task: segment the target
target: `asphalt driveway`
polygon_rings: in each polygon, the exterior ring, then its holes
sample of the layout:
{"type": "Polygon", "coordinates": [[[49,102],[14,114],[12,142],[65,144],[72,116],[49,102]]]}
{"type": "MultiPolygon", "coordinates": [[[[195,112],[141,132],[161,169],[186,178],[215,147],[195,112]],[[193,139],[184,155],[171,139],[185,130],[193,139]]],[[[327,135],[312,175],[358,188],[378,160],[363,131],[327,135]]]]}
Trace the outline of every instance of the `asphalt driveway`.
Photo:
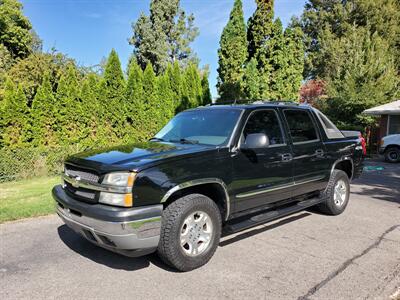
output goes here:
{"type": "Polygon", "coordinates": [[[383,170],[365,172],[362,178],[353,182],[351,200],[344,214],[336,217],[322,215],[312,211],[305,211],[280,220],[223,238],[215,255],[206,266],[188,273],[178,273],[164,265],[155,255],[135,259],[123,257],[101,249],[82,239],[65,226],[56,216],[51,216],[0,225],[0,299],[42,299],[46,298],[81,299],[119,299],[186,298],[288,299],[389,299],[400,286],[400,164],[395,165],[369,162],[371,166],[384,166],[383,170]]]}

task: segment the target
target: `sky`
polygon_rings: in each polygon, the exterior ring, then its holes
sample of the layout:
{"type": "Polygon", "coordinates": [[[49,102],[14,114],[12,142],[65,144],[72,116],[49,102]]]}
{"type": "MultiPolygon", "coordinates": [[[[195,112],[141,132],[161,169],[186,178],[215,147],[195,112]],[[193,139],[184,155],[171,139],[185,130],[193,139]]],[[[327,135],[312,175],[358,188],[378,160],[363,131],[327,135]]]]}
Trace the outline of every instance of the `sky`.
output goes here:
{"type": "MultiPolygon", "coordinates": [[[[24,6],[24,13],[30,20],[35,30],[43,41],[43,50],[48,51],[53,47],[77,61],[81,65],[90,66],[98,64],[103,58],[107,56],[113,47],[118,53],[124,70],[134,48],[128,44],[128,40],[132,35],[132,29],[131,25],[139,16],[141,12],[148,14],[150,0],[21,0],[24,6]]],[[[221,33],[228,20],[233,4],[233,0],[181,0],[181,7],[188,13],[193,13],[195,17],[195,25],[199,28],[200,34],[192,44],[192,47],[200,59],[200,66],[209,65],[210,73],[209,81],[213,97],[217,96],[216,84],[217,80],[218,55],[219,41],[221,33]]],[[[285,27],[293,15],[300,15],[306,0],[275,0],[275,17],[279,17],[285,27]]],[[[254,0],[242,0],[246,22],[253,13],[256,7],[254,0]]]]}

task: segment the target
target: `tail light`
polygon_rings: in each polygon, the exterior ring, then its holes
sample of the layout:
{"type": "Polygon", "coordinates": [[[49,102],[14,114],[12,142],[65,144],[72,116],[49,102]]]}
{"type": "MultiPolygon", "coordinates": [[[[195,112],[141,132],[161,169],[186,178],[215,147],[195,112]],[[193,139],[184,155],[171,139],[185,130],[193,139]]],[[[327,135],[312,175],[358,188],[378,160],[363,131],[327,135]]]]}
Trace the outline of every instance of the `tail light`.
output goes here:
{"type": "Polygon", "coordinates": [[[364,137],[363,137],[361,133],[360,132],[359,137],[361,144],[363,152],[364,157],[365,156],[367,152],[366,151],[366,141],[364,137]]]}

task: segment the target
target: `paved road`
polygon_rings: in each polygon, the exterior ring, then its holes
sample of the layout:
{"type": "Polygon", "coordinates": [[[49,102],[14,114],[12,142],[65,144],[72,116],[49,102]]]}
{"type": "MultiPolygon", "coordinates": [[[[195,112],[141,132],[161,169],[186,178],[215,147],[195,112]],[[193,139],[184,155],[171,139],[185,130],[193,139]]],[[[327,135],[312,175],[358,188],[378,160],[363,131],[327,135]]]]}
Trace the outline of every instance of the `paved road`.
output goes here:
{"type": "Polygon", "coordinates": [[[187,273],[177,273],[162,264],[155,255],[137,259],[125,258],[96,247],[76,235],[53,216],[0,225],[0,299],[39,299],[48,298],[91,299],[95,298],[108,299],[190,298],[285,299],[388,299],[400,286],[400,165],[379,164],[386,168],[382,171],[371,171],[365,174],[362,179],[353,183],[351,200],[345,213],[335,218],[308,211],[234,235],[224,237],[213,259],[203,268],[187,273]]]}

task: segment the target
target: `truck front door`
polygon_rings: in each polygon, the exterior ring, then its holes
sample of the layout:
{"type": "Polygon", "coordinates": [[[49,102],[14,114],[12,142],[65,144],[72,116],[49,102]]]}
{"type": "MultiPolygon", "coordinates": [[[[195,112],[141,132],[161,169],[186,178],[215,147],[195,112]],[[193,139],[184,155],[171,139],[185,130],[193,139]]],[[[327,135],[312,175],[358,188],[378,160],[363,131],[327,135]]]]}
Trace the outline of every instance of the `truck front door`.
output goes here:
{"type": "Polygon", "coordinates": [[[237,212],[257,207],[291,197],[291,191],[293,184],[293,171],[291,150],[285,139],[278,114],[275,109],[261,109],[253,111],[249,116],[240,137],[239,144],[239,149],[233,156],[233,180],[230,187],[234,196],[235,210],[237,212]],[[264,148],[252,149],[244,151],[240,151],[240,145],[243,144],[248,134],[253,134],[255,133],[264,133],[269,139],[269,146],[264,148]]]}

